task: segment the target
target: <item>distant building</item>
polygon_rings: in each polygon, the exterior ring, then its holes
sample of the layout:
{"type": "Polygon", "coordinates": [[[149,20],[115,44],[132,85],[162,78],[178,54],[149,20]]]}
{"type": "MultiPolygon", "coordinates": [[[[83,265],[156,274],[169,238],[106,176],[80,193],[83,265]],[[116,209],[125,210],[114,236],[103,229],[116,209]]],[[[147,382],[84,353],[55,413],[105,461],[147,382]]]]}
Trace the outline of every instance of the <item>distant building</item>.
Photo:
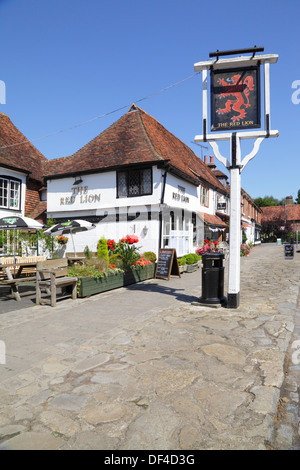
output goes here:
{"type": "Polygon", "coordinates": [[[262,219],[262,209],[256,205],[254,201],[245,190],[241,189],[241,219],[242,229],[247,237],[247,243],[251,242],[255,245],[261,243],[261,233],[262,225],[261,227],[262,219]]]}

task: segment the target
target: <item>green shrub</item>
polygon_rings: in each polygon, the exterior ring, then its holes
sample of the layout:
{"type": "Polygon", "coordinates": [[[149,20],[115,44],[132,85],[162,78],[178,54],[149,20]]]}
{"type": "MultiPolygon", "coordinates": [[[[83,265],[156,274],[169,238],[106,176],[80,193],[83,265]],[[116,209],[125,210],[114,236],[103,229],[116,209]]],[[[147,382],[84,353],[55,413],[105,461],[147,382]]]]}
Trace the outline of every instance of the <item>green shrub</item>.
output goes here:
{"type": "Polygon", "coordinates": [[[104,273],[99,271],[95,266],[89,265],[76,265],[76,264],[69,267],[68,268],[68,276],[75,277],[89,277],[98,278],[102,277],[106,274],[104,273]]]}
{"type": "Polygon", "coordinates": [[[92,255],[92,253],[87,245],[84,249],[84,254],[87,259],[91,259],[92,255]]]}
{"type": "Polygon", "coordinates": [[[128,237],[125,238],[120,240],[116,245],[115,250],[114,248],[114,253],[119,255],[121,256],[123,260],[124,268],[126,268],[132,266],[140,257],[139,250],[140,249],[133,244],[136,242],[132,242],[128,237]]]}
{"type": "Polygon", "coordinates": [[[194,253],[191,253],[186,255],[185,254],[186,264],[190,265],[191,264],[197,263],[201,258],[202,257],[194,253]]]}
{"type": "Polygon", "coordinates": [[[185,265],[187,264],[186,259],[186,257],[184,256],[178,259],[178,265],[181,266],[185,265]]]}
{"type": "Polygon", "coordinates": [[[152,262],[152,263],[156,263],[155,262],[157,258],[155,253],[154,252],[148,251],[147,253],[146,251],[143,255],[144,258],[152,262]]]}
{"type": "Polygon", "coordinates": [[[109,257],[109,263],[110,265],[114,265],[118,268],[121,268],[121,270],[124,266],[124,261],[123,257],[119,254],[114,254],[109,257]]]}
{"type": "Polygon", "coordinates": [[[108,250],[107,241],[105,237],[103,235],[99,241],[97,247],[97,257],[101,259],[105,259],[106,262],[109,263],[109,254],[108,250]]]}

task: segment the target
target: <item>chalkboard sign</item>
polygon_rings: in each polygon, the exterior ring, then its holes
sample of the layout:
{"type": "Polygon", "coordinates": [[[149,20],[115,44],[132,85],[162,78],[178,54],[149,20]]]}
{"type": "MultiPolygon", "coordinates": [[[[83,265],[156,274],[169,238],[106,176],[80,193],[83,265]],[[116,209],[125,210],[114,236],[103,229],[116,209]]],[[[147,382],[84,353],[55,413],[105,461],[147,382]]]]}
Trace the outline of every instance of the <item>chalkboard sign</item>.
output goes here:
{"type": "Polygon", "coordinates": [[[286,243],[285,245],[284,243],[284,255],[285,259],[292,259],[294,256],[294,246],[295,245],[286,243]]]}
{"type": "Polygon", "coordinates": [[[159,252],[158,260],[156,269],[155,278],[159,278],[170,279],[170,275],[176,275],[181,277],[175,249],[160,249],[159,252]]]}

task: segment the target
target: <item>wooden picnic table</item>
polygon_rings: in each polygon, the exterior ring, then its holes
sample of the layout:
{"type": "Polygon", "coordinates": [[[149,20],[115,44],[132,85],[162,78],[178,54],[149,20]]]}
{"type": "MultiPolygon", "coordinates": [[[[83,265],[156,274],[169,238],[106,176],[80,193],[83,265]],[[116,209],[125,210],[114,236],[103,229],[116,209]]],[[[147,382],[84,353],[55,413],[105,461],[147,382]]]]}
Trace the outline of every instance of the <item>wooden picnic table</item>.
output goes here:
{"type": "Polygon", "coordinates": [[[30,263],[23,262],[25,263],[20,263],[0,264],[0,267],[4,275],[2,280],[0,278],[0,285],[6,285],[10,286],[12,295],[16,298],[17,301],[21,301],[20,292],[19,294],[18,285],[23,282],[36,280],[36,276],[25,277],[21,278],[21,274],[24,267],[36,267],[36,262],[28,262],[30,263]],[[19,268],[16,274],[11,271],[13,267],[15,272],[15,268],[19,268]]]}
{"type": "Polygon", "coordinates": [[[6,268],[9,268],[8,269],[15,278],[20,278],[23,270],[25,268],[31,267],[29,268],[35,268],[37,262],[22,262],[20,263],[16,262],[18,263],[0,264],[1,269],[6,271],[6,268]],[[17,273],[15,273],[15,270],[17,267],[18,269],[17,273]],[[13,273],[11,272],[11,268],[14,268],[13,273]]]}

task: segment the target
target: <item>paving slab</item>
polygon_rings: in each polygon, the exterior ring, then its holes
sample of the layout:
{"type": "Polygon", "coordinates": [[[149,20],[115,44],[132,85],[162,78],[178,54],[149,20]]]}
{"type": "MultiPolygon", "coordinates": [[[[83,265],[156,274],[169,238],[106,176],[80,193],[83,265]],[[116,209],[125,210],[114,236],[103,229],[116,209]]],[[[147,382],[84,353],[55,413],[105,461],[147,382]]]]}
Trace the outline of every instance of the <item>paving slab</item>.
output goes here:
{"type": "MultiPolygon", "coordinates": [[[[15,309],[2,307],[11,304],[9,300],[0,302],[0,340],[5,346],[5,363],[0,364],[0,449],[139,450],[241,450],[296,449],[299,443],[299,380],[300,368],[298,360],[299,319],[300,253],[296,253],[293,260],[284,260],[282,246],[268,244],[255,247],[248,257],[241,258],[241,284],[240,305],[237,309],[215,308],[197,305],[201,292],[201,270],[172,277],[168,280],[154,279],[84,299],[66,299],[57,303],[57,307],[29,305],[15,302],[15,309]]],[[[225,287],[227,284],[228,267],[225,261],[225,287]]]]}

